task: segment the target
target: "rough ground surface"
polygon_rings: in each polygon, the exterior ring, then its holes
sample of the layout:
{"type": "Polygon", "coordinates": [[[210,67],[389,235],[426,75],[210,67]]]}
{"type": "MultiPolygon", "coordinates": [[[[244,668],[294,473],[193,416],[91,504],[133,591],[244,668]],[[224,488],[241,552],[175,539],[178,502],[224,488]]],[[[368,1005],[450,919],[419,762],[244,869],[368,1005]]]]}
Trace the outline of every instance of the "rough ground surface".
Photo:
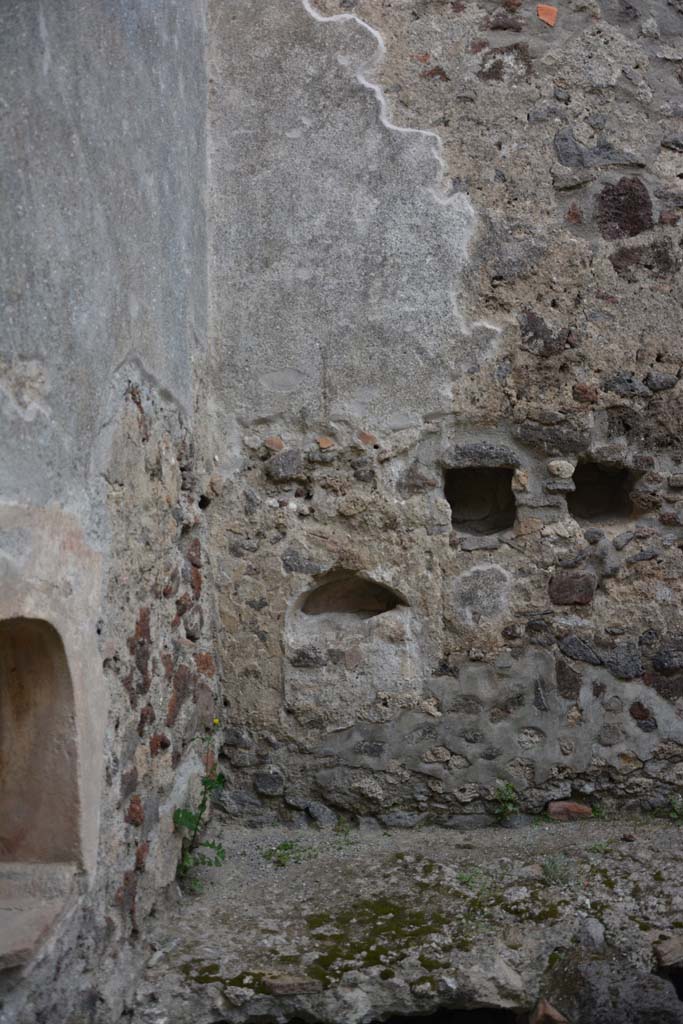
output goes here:
{"type": "Polygon", "coordinates": [[[639,973],[654,970],[653,943],[683,930],[683,832],[675,824],[640,820],[536,825],[516,829],[351,831],[335,828],[288,830],[280,828],[215,830],[227,847],[227,862],[222,870],[204,870],[202,894],[180,896],[153,929],[153,947],[137,1000],[135,1024],[302,1019],[341,1022],[367,1021],[397,1013],[427,1013],[439,1006],[500,1006],[528,1012],[541,994],[578,1020],[572,987],[565,982],[580,961],[627,971],[631,983],[637,981],[644,1007],[650,980],[658,991],[660,1021],[675,1020],[680,1007],[670,986],[659,979],[639,980],[639,973]]]}

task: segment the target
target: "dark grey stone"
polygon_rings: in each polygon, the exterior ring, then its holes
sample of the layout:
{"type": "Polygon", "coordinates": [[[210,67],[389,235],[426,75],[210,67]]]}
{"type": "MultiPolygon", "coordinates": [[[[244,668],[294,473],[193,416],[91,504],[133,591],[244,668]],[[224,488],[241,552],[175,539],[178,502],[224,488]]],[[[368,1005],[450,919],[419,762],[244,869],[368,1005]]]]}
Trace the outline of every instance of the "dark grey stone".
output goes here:
{"type": "Polygon", "coordinates": [[[295,650],[289,655],[288,660],[292,666],[300,668],[308,668],[324,666],[327,662],[327,657],[318,649],[314,647],[306,647],[295,650]]]}
{"type": "Polygon", "coordinates": [[[447,450],[441,457],[441,463],[448,468],[491,467],[516,467],[520,465],[519,457],[513,450],[505,446],[493,444],[489,442],[478,442],[469,444],[455,446],[447,450]]]}
{"type": "Polygon", "coordinates": [[[258,793],[265,796],[279,796],[284,792],[285,778],[284,774],[281,769],[274,765],[270,765],[263,768],[254,774],[254,786],[258,793]]]}
{"type": "Polygon", "coordinates": [[[323,803],[314,801],[309,801],[306,805],[305,810],[310,817],[320,825],[329,825],[334,824],[338,821],[338,816],[333,810],[323,803]]]}
{"type": "Polygon", "coordinates": [[[579,661],[594,665],[598,665],[602,664],[602,660],[593,648],[584,640],[574,635],[571,635],[560,640],[559,643],[560,650],[568,657],[573,660],[579,661]]]}
{"type": "Polygon", "coordinates": [[[649,389],[631,373],[624,371],[619,371],[604,382],[603,387],[606,390],[611,391],[623,397],[649,397],[650,393],[649,389]]]}
{"type": "Polygon", "coordinates": [[[603,654],[603,664],[618,678],[625,680],[635,679],[642,675],[643,667],[639,647],[635,641],[626,641],[616,645],[610,653],[603,654]]]}
{"type": "Polygon", "coordinates": [[[288,548],[281,557],[283,567],[287,573],[292,573],[310,575],[317,575],[323,571],[323,567],[309,558],[303,553],[293,548],[288,548]]]}
{"type": "Polygon", "coordinates": [[[654,371],[650,371],[644,379],[645,385],[652,391],[657,392],[672,389],[678,381],[677,375],[671,373],[667,373],[654,371]]]}
{"type": "Polygon", "coordinates": [[[302,453],[297,449],[285,449],[272,456],[265,464],[265,472],[271,480],[277,483],[291,481],[305,481],[306,477],[302,453]]]}

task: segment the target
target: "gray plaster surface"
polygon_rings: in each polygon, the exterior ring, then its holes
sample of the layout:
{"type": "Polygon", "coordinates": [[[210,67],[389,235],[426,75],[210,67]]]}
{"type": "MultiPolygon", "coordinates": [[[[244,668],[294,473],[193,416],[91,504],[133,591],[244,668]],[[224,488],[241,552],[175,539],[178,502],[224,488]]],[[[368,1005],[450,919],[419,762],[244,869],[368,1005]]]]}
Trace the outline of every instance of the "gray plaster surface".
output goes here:
{"type": "Polygon", "coordinates": [[[205,232],[204,209],[205,124],[204,13],[202,0],[146,0],[132,5],[118,0],[70,0],[46,4],[31,0],[7,0],[0,9],[0,66],[2,70],[2,186],[0,274],[3,312],[0,346],[0,476],[3,499],[44,504],[54,499],[70,509],[83,504],[88,475],[101,469],[96,438],[110,417],[110,391],[114,374],[146,375],[190,411],[192,347],[205,333],[205,232]]]}
{"type": "Polygon", "coordinates": [[[379,37],[353,16],[324,19],[301,0],[284,0],[271,4],[247,0],[238,4],[215,2],[210,5],[210,228],[211,336],[220,404],[246,424],[264,419],[321,424],[336,419],[361,425],[380,415],[397,427],[447,405],[457,346],[463,342],[457,303],[457,278],[465,257],[474,218],[468,200],[450,191],[443,176],[439,139],[434,133],[393,127],[388,120],[384,98],[371,79],[384,47],[379,37]]]}

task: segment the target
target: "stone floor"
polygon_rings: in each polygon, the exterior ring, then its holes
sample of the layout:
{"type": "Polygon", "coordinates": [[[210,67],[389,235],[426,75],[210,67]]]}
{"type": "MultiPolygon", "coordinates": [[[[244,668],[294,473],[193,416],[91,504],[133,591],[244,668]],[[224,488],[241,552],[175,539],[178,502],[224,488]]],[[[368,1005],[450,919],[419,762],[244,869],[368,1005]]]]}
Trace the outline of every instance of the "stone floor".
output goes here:
{"type": "Polygon", "coordinates": [[[683,937],[683,828],[667,821],[640,819],[552,824],[543,821],[518,829],[386,831],[330,827],[309,830],[221,828],[215,821],[209,831],[228,851],[223,868],[201,870],[201,894],[176,893],[171,906],[158,913],[151,954],[137,998],[134,1024],[158,1024],[304,1020],[352,1024],[412,1014],[428,1015],[441,1008],[496,1008],[527,1016],[542,995],[568,1014],[575,994],[561,979],[578,958],[623,970],[645,999],[664,1000],[656,1018],[624,1014],[623,1020],[683,1021],[683,1007],[669,983],[651,973],[657,969],[657,947],[683,937]]]}

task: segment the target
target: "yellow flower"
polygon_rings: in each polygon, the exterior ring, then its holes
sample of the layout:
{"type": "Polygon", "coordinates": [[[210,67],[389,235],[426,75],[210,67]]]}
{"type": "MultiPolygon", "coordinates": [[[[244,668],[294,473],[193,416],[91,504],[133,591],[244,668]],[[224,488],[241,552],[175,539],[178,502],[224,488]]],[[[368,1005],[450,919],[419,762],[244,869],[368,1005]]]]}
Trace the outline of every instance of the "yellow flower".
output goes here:
{"type": "Polygon", "coordinates": [[[219,718],[215,717],[213,719],[213,724],[217,726],[218,724],[219,726],[220,722],[219,718]]]}

